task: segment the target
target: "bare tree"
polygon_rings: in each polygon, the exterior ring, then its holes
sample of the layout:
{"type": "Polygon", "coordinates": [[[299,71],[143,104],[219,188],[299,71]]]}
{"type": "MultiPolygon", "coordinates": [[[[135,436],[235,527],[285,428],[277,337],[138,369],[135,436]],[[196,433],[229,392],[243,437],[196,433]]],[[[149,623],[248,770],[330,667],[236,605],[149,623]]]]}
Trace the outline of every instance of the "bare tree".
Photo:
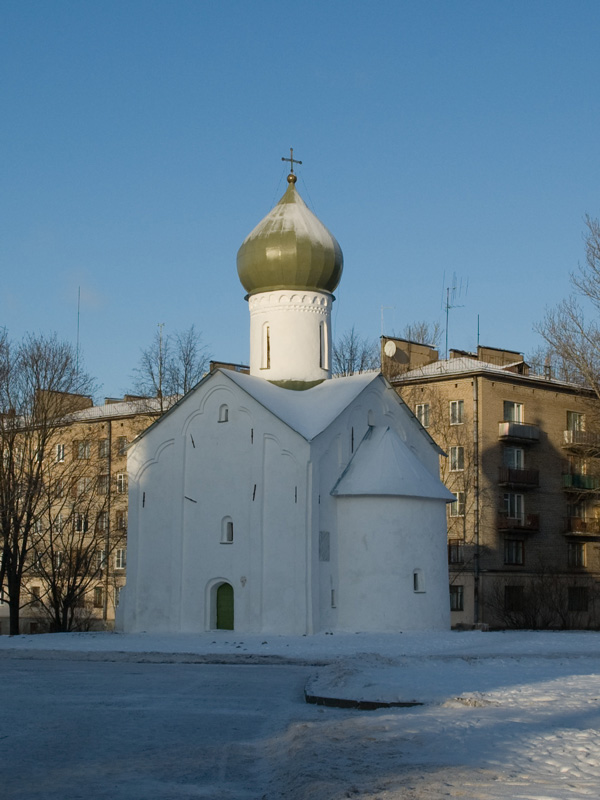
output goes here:
{"type": "Polygon", "coordinates": [[[379,370],[380,364],[379,343],[375,341],[360,337],[353,326],[350,330],[343,334],[333,345],[333,374],[337,376],[347,376],[372,370],[379,370]]]}
{"type": "Polygon", "coordinates": [[[0,563],[0,585],[7,590],[10,635],[18,635],[24,575],[31,566],[31,553],[36,530],[42,516],[47,512],[49,489],[53,480],[50,468],[52,450],[56,443],[57,426],[68,413],[92,402],[86,396],[94,390],[93,381],[79,369],[75,350],[70,344],[59,341],[56,336],[28,335],[14,345],[4,331],[0,337],[0,541],[3,557],[0,563]]]}
{"type": "Polygon", "coordinates": [[[203,343],[201,334],[193,325],[187,330],[164,336],[160,325],[149,347],[142,351],[138,367],[134,371],[134,392],[139,395],[158,398],[161,403],[161,411],[166,411],[178,398],[186,393],[202,378],[208,367],[209,355],[206,347],[203,343]]]}
{"type": "Polygon", "coordinates": [[[397,336],[394,334],[397,338],[403,338],[419,344],[429,345],[439,349],[442,341],[443,329],[442,325],[438,322],[429,322],[422,320],[410,323],[405,326],[401,335],[397,336]]]}
{"type": "Polygon", "coordinates": [[[562,372],[572,381],[582,383],[593,390],[596,396],[600,400],[600,326],[597,319],[587,319],[582,303],[589,304],[595,312],[600,312],[600,222],[586,215],[585,222],[587,231],[584,235],[586,254],[585,263],[580,265],[577,271],[571,274],[570,279],[574,292],[570,297],[564,300],[554,309],[548,311],[544,321],[536,327],[548,345],[548,357],[557,361],[562,372]]]}

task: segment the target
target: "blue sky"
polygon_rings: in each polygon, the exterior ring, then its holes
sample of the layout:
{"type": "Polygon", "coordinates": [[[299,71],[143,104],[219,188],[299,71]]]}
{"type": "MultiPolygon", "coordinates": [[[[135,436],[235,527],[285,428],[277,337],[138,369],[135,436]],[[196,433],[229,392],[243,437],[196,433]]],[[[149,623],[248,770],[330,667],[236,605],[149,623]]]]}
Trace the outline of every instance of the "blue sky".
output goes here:
{"type": "Polygon", "coordinates": [[[54,332],[76,342],[78,287],[81,291],[80,342],[87,369],[103,384],[98,397],[131,389],[133,368],[161,322],[169,333],[196,325],[215,359],[248,362],[248,309],[236,271],[236,253],[245,236],[284,193],[286,172],[281,160],[291,146],[302,161],[297,187],[306,202],[336,236],[345,254],[345,269],[334,306],[334,336],[354,325],[363,336],[379,336],[383,305],[386,334],[419,319],[444,322],[444,288],[456,278],[467,288],[450,314],[449,344],[465,350],[476,346],[478,314],[482,344],[530,352],[539,342],[532,326],[569,291],[568,274],[583,258],[583,215],[600,216],[600,2],[590,1],[339,2],[263,1],[244,2],[4,0],[0,7],[0,148],[2,192],[0,198],[0,323],[17,339],[26,331],[54,332]]]}

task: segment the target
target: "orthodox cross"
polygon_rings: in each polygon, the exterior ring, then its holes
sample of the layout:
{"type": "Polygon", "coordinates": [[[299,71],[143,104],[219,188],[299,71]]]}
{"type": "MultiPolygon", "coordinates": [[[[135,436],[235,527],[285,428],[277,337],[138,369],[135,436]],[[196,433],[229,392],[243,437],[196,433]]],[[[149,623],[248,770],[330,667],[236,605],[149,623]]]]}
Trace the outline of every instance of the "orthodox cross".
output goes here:
{"type": "Polygon", "coordinates": [[[293,167],[294,163],[302,165],[302,161],[293,158],[293,148],[290,148],[290,158],[288,158],[282,157],[281,161],[287,161],[291,163],[291,174],[294,174],[294,169],[293,167]]]}

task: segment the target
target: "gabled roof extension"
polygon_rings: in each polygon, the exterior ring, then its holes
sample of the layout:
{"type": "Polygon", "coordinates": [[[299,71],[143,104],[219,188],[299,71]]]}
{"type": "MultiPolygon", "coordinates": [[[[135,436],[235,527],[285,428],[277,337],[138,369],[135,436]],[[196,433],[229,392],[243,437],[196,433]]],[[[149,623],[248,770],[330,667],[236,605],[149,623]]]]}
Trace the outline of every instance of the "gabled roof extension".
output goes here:
{"type": "Polygon", "coordinates": [[[426,469],[418,457],[391,427],[374,427],[369,429],[331,493],[335,496],[358,496],[363,495],[416,497],[445,500],[450,503],[456,499],[440,480],[426,469]]]}

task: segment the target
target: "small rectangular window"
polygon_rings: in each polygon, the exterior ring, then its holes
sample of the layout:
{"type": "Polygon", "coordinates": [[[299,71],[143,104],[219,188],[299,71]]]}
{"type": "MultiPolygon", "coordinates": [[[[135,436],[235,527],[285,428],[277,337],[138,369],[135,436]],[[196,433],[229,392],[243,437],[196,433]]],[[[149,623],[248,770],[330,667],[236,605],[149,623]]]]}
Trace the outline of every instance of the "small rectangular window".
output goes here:
{"type": "Polygon", "coordinates": [[[506,422],[512,422],[521,423],[524,421],[523,404],[511,401],[504,401],[503,406],[503,420],[506,422]]]}
{"type": "Polygon", "coordinates": [[[60,463],[64,462],[65,458],[65,445],[63,444],[57,444],[56,447],[56,463],[60,463]]]}
{"type": "Polygon", "coordinates": [[[109,442],[108,438],[104,438],[99,441],[98,446],[98,454],[99,458],[108,458],[109,454],[109,442]]]}
{"type": "Polygon", "coordinates": [[[588,591],[588,587],[582,586],[572,586],[568,588],[568,610],[572,612],[587,612],[589,603],[588,591]]]}
{"type": "Polygon", "coordinates": [[[77,513],[75,516],[75,528],[76,532],[84,532],[84,533],[88,531],[88,518],[86,514],[77,513]]]}
{"type": "Polygon", "coordinates": [[[127,528],[127,511],[121,510],[116,513],[116,529],[120,531],[125,531],[127,528]]]}
{"type": "Polygon", "coordinates": [[[464,471],[464,446],[451,446],[450,449],[450,471],[464,471]]]}
{"type": "Polygon", "coordinates": [[[451,539],[448,543],[448,560],[449,564],[459,564],[463,563],[463,541],[459,539],[451,539]]]}
{"type": "Polygon", "coordinates": [[[568,542],[568,566],[574,568],[586,566],[586,554],[585,543],[579,542],[568,542]]]}
{"type": "Polygon", "coordinates": [[[105,551],[104,549],[100,549],[95,551],[94,556],[94,565],[96,570],[100,570],[104,569],[106,564],[105,551]]]}
{"type": "Polygon", "coordinates": [[[98,477],[98,494],[104,495],[108,493],[109,487],[109,474],[103,474],[98,477]]]}
{"type": "Polygon", "coordinates": [[[319,561],[324,562],[330,562],[330,533],[327,531],[319,531],[319,561]]]}
{"type": "Polygon", "coordinates": [[[125,548],[118,548],[115,553],[115,569],[121,570],[125,569],[125,556],[126,552],[125,548]]]}
{"type": "Polygon", "coordinates": [[[93,593],[93,606],[98,609],[103,608],[103,587],[95,587],[93,593]]]}
{"type": "Polygon", "coordinates": [[[99,531],[105,531],[108,527],[108,514],[106,511],[98,512],[96,523],[96,529],[99,531]]]}
{"type": "Polygon", "coordinates": [[[524,498],[523,494],[515,493],[510,492],[503,495],[503,499],[504,513],[507,518],[522,521],[524,520],[524,498]]]}
{"type": "Polygon", "coordinates": [[[450,607],[451,611],[464,611],[464,589],[463,585],[450,585],[450,607]]]}
{"type": "Polygon", "coordinates": [[[523,540],[506,538],[504,541],[504,563],[507,565],[523,565],[524,561],[524,544],[523,540]]]}
{"type": "Polygon", "coordinates": [[[127,473],[120,473],[116,475],[117,487],[117,493],[127,493],[127,473]]]}
{"type": "Polygon", "coordinates": [[[422,403],[416,405],[415,410],[415,414],[421,424],[424,428],[428,428],[430,425],[430,407],[429,403],[422,403]]]}
{"type": "Polygon", "coordinates": [[[117,455],[122,456],[126,455],[127,449],[127,437],[123,436],[119,436],[117,439],[117,455]]]}
{"type": "Polygon", "coordinates": [[[77,458],[80,460],[88,460],[90,457],[90,442],[86,441],[78,441],[77,444],[77,458]]]}
{"type": "Polygon", "coordinates": [[[524,604],[524,587],[516,585],[508,585],[504,587],[504,608],[505,612],[519,612],[523,610],[524,604]]]}
{"type": "Polygon", "coordinates": [[[464,424],[464,400],[455,400],[450,402],[450,425],[464,424]]]}
{"type": "Polygon", "coordinates": [[[567,430],[574,432],[581,432],[585,430],[585,418],[583,413],[571,411],[567,411],[567,430]]]}
{"type": "Polygon", "coordinates": [[[462,492],[454,492],[456,500],[450,503],[450,517],[465,517],[465,493],[461,491],[462,492]]]}
{"type": "Polygon", "coordinates": [[[503,466],[512,469],[524,469],[524,448],[508,446],[503,449],[503,466]]]}

